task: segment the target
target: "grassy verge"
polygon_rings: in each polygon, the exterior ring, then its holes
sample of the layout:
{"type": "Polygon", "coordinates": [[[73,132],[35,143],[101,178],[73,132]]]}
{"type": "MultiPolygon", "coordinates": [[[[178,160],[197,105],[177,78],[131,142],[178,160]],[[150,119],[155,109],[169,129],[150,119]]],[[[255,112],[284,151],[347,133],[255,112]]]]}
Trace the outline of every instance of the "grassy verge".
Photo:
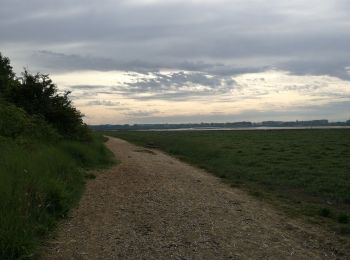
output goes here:
{"type": "Polygon", "coordinates": [[[221,178],[232,185],[245,188],[255,196],[269,200],[284,209],[291,214],[308,216],[310,220],[322,223],[329,224],[343,234],[350,233],[349,219],[350,215],[350,130],[286,130],[264,131],[230,131],[142,132],[110,132],[106,134],[122,138],[140,145],[158,148],[181,159],[205,169],[221,178]]]}
{"type": "Polygon", "coordinates": [[[58,219],[64,217],[68,211],[78,200],[83,190],[87,170],[105,167],[113,162],[111,152],[107,150],[100,138],[95,137],[94,141],[86,143],[66,140],[53,143],[27,142],[20,142],[7,138],[0,138],[0,239],[0,259],[19,259],[36,258],[34,252],[41,240],[55,225],[58,219]]]}

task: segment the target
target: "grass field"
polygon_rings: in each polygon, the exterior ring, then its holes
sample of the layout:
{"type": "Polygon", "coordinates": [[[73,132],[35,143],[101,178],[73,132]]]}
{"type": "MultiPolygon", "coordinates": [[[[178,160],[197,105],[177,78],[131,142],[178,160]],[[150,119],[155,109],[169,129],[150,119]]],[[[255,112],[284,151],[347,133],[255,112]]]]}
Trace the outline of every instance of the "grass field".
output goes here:
{"type": "Polygon", "coordinates": [[[101,136],[95,136],[94,141],[84,143],[70,140],[64,140],[53,143],[30,141],[20,141],[0,137],[0,259],[37,259],[37,248],[41,241],[56,224],[57,220],[65,216],[68,211],[79,199],[84,187],[85,179],[92,175],[86,170],[105,167],[113,163],[113,157],[111,153],[104,145],[101,136]]]}
{"type": "Polygon", "coordinates": [[[258,131],[209,131],[155,132],[109,132],[105,134],[122,138],[137,144],[160,149],[183,160],[207,170],[234,186],[246,189],[257,197],[268,200],[292,214],[297,215],[307,215],[308,219],[320,223],[326,223],[336,228],[343,234],[350,232],[349,220],[350,206],[350,130],[344,129],[324,130],[280,130],[258,131]]]}

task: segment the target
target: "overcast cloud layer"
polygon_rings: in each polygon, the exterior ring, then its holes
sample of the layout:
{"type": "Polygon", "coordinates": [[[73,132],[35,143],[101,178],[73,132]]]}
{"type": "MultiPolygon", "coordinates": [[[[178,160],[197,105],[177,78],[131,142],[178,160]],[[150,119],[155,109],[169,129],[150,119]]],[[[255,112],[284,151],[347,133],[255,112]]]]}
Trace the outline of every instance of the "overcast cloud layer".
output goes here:
{"type": "Polygon", "coordinates": [[[288,1],[268,0],[121,0],[117,1],[67,0],[56,1],[50,0],[0,0],[0,51],[11,58],[16,71],[20,71],[24,65],[32,70],[50,73],[61,89],[71,89],[77,106],[87,115],[87,123],[145,122],[234,121],[247,118],[251,120],[276,119],[328,118],[332,120],[344,120],[350,117],[350,44],[350,0],[292,0],[288,1]]]}

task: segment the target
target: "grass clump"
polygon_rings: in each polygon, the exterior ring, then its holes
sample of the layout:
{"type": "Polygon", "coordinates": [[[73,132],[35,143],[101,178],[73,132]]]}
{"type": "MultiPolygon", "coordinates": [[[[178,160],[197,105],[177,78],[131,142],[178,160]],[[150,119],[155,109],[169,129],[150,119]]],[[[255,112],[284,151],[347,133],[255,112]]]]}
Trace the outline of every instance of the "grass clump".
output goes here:
{"type": "Polygon", "coordinates": [[[88,143],[90,145],[82,145],[82,143],[77,141],[64,141],[60,143],[60,148],[67,154],[74,159],[79,166],[85,168],[100,168],[110,164],[112,156],[111,152],[106,148],[104,144],[98,140],[94,139],[94,140],[88,143]]]}
{"type": "Polygon", "coordinates": [[[33,254],[36,247],[45,234],[54,227],[57,219],[64,217],[72,206],[77,202],[84,187],[85,173],[84,168],[94,168],[107,165],[112,162],[110,152],[100,143],[79,143],[72,141],[66,141],[53,144],[44,144],[32,143],[26,146],[21,145],[12,140],[2,139],[0,143],[0,195],[0,259],[36,258],[33,254]]]}
{"type": "Polygon", "coordinates": [[[328,208],[321,208],[319,214],[319,215],[323,217],[327,217],[327,218],[331,216],[331,210],[328,208]]]}
{"type": "Polygon", "coordinates": [[[339,230],[339,233],[342,235],[349,235],[350,233],[350,225],[344,225],[346,226],[341,226],[339,230]]]}
{"type": "Polygon", "coordinates": [[[339,223],[344,224],[348,224],[349,222],[349,216],[345,213],[341,213],[337,216],[339,217],[337,218],[339,223]]]}

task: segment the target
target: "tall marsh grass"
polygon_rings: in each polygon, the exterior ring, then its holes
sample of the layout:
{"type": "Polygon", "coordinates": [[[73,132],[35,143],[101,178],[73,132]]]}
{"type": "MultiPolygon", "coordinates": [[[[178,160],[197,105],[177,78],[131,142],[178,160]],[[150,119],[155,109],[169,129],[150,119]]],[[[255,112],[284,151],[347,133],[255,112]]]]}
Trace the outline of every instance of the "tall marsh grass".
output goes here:
{"type": "Polygon", "coordinates": [[[24,145],[9,139],[1,138],[0,143],[0,259],[20,259],[37,258],[33,253],[43,236],[53,227],[58,219],[65,216],[70,208],[77,202],[84,187],[86,169],[106,166],[112,162],[111,152],[107,150],[102,142],[96,139],[92,142],[86,143],[70,141],[63,141],[53,144],[28,143],[24,145]]]}

